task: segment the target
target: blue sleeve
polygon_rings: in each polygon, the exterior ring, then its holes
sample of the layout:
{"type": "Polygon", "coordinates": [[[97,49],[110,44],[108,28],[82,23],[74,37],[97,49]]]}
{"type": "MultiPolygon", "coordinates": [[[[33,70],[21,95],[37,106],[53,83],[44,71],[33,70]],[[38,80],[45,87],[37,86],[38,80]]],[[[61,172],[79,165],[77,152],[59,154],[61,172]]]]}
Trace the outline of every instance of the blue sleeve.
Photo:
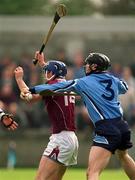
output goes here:
{"type": "Polygon", "coordinates": [[[119,94],[125,94],[127,92],[128,88],[128,86],[126,82],[122,80],[119,80],[118,85],[119,94]]]}
{"type": "Polygon", "coordinates": [[[75,86],[77,81],[75,80],[68,80],[70,81],[65,81],[49,85],[50,84],[44,84],[35,86],[31,88],[29,88],[30,92],[33,94],[38,94],[42,92],[42,91],[49,90],[55,92],[65,92],[65,91],[69,92],[71,91],[76,92],[75,86]]]}

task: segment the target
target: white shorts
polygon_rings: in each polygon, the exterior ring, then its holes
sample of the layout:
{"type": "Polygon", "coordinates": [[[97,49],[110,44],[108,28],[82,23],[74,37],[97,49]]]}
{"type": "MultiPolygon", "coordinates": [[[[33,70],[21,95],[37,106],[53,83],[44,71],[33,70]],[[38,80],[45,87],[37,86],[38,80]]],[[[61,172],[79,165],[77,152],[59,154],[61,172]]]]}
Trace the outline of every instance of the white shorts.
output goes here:
{"type": "Polygon", "coordinates": [[[44,152],[43,155],[48,157],[51,158],[51,159],[63,164],[66,166],[73,165],[77,164],[78,146],[78,141],[77,137],[73,131],[63,131],[57,134],[52,134],[49,139],[50,139],[49,143],[48,143],[47,147],[44,152]]]}

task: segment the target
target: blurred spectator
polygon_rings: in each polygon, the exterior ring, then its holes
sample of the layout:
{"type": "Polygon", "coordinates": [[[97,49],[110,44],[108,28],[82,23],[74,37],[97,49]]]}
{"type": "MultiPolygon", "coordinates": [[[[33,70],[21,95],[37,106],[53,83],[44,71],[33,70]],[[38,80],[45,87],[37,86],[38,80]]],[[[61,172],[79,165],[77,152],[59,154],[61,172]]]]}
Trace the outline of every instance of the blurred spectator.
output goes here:
{"type": "Polygon", "coordinates": [[[14,78],[13,74],[13,70],[14,70],[16,65],[15,64],[11,64],[11,65],[3,69],[2,74],[1,72],[1,76],[0,83],[2,87],[4,83],[5,84],[10,83],[11,85],[12,86],[14,78]]]}
{"type": "Polygon", "coordinates": [[[129,121],[129,125],[132,126],[130,127],[135,129],[135,104],[130,107],[131,111],[131,115],[128,121],[129,121]]]}
{"type": "Polygon", "coordinates": [[[9,67],[12,62],[13,64],[13,62],[10,56],[9,55],[5,55],[4,58],[3,56],[0,62],[0,76],[1,74],[1,73],[3,70],[4,69],[7,67],[9,67]]]}
{"type": "Polygon", "coordinates": [[[110,70],[113,75],[119,78],[123,77],[122,76],[122,67],[120,63],[114,63],[111,68],[111,70],[110,70]]]}
{"type": "Polygon", "coordinates": [[[32,71],[30,75],[30,79],[28,80],[30,80],[29,84],[32,86],[39,83],[39,79],[38,74],[36,71],[32,71]]]}
{"type": "Polygon", "coordinates": [[[87,129],[88,125],[91,127],[92,127],[92,123],[91,123],[87,110],[84,106],[81,106],[81,108],[78,106],[76,106],[76,114],[77,128],[79,131],[83,131],[87,129]]]}
{"type": "Polygon", "coordinates": [[[22,68],[23,66],[24,72],[25,70],[25,74],[28,76],[24,76],[25,81],[28,85],[30,81],[30,79],[31,69],[33,65],[32,62],[32,58],[27,52],[23,52],[19,61],[19,64],[22,68]]]}
{"type": "Polygon", "coordinates": [[[0,100],[2,100],[5,104],[7,106],[12,102],[16,102],[17,100],[15,92],[13,90],[12,83],[7,83],[3,84],[3,86],[1,87],[0,94],[0,100]]]}
{"type": "Polygon", "coordinates": [[[59,49],[59,51],[57,51],[56,59],[57,59],[64,62],[68,67],[71,67],[73,64],[68,58],[66,54],[66,51],[63,49],[59,49]]]}
{"type": "Polygon", "coordinates": [[[39,103],[32,103],[34,104],[23,102],[20,100],[21,101],[20,106],[21,109],[19,109],[23,111],[21,112],[24,112],[27,118],[28,121],[27,125],[28,123],[28,128],[39,128],[45,126],[43,125],[47,125],[48,126],[46,122],[47,122],[46,117],[45,111],[44,113],[43,111],[43,107],[40,107],[43,105],[39,103]]]}
{"type": "Polygon", "coordinates": [[[78,50],[80,51],[77,51],[74,55],[73,60],[74,64],[73,66],[74,78],[73,76],[74,79],[83,77],[84,75],[85,77],[84,68],[83,70],[84,59],[82,51],[78,50]]]}
{"type": "Polygon", "coordinates": [[[74,79],[73,78],[74,74],[73,69],[72,67],[68,67],[67,70],[66,80],[74,79]]]}
{"type": "Polygon", "coordinates": [[[8,110],[13,116],[16,121],[17,123],[18,121],[19,127],[20,128],[24,128],[28,127],[28,122],[29,122],[25,112],[23,110],[20,105],[19,103],[19,105],[15,102],[13,102],[9,104],[8,109],[8,110]]]}
{"type": "Polygon", "coordinates": [[[129,125],[131,125],[135,124],[135,112],[134,114],[135,108],[135,80],[132,74],[130,67],[127,66],[123,68],[123,72],[122,75],[123,79],[127,82],[128,86],[128,88],[129,88],[127,92],[124,96],[120,96],[121,105],[122,105],[124,111],[124,115],[129,122],[129,125]]]}
{"type": "Polygon", "coordinates": [[[7,168],[10,169],[14,169],[16,164],[16,142],[14,141],[10,141],[9,144],[8,148],[7,161],[7,168]]]}
{"type": "Polygon", "coordinates": [[[130,65],[130,67],[133,75],[135,78],[135,58],[134,56],[134,60],[130,65]]]}

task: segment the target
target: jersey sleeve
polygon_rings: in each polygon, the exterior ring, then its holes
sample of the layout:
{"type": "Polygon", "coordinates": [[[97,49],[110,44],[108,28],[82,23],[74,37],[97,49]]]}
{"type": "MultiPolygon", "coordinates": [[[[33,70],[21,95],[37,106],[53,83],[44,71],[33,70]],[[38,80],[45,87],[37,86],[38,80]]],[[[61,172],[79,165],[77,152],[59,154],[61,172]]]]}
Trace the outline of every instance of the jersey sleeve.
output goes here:
{"type": "Polygon", "coordinates": [[[128,87],[127,83],[123,80],[119,80],[118,85],[119,94],[125,94],[127,92],[128,88],[128,87]]]}
{"type": "Polygon", "coordinates": [[[75,85],[76,87],[77,80],[68,80],[70,81],[65,81],[53,84],[45,84],[39,85],[29,88],[29,91],[33,94],[39,94],[43,91],[47,91],[49,90],[55,92],[66,92],[64,91],[68,92],[72,91],[77,93],[76,90],[75,85]]]}

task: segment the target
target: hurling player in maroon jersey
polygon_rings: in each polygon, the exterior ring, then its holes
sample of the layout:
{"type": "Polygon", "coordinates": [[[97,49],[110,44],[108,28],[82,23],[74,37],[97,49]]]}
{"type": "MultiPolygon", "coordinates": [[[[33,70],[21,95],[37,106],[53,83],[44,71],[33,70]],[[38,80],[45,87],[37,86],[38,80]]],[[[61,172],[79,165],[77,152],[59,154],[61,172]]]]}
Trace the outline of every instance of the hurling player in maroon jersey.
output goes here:
{"type": "MultiPolygon", "coordinates": [[[[68,166],[77,164],[78,144],[78,140],[75,134],[75,119],[74,115],[75,97],[72,95],[68,96],[66,95],[62,96],[53,94],[49,95],[43,97],[40,95],[35,94],[33,95],[29,93],[29,87],[25,83],[23,79],[24,73],[22,67],[18,67],[14,70],[16,81],[21,92],[21,98],[27,101],[33,102],[41,100],[45,101],[45,103],[49,118],[52,124],[52,133],[50,137],[50,140],[44,152],[40,162],[36,178],[36,180],[61,180],[68,166]]],[[[45,64],[43,52],[41,55],[36,51],[35,57],[38,61],[39,64],[43,69],[45,75],[46,83],[51,84],[56,83],[61,81],[65,81],[65,77],[67,73],[66,65],[62,62],[54,60],[46,62],[45,64]]]]}

